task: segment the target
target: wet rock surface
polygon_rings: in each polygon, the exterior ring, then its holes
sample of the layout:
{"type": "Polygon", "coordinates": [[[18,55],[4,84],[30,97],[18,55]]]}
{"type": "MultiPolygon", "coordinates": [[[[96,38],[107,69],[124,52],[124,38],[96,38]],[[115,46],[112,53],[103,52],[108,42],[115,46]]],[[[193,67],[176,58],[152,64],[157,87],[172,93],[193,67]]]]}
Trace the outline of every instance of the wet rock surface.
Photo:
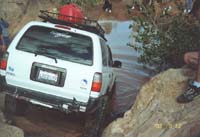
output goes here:
{"type": "Polygon", "coordinates": [[[176,102],[176,98],[187,86],[187,82],[188,78],[194,78],[194,72],[188,69],[169,69],[167,71],[157,75],[144,85],[142,87],[136,99],[135,103],[131,109],[125,113],[124,117],[118,119],[110,124],[105,131],[103,137],[170,137],[198,137],[200,134],[199,127],[200,129],[200,106],[199,108],[200,101],[200,97],[196,97],[194,101],[190,103],[186,104],[179,104],[176,102]]]}

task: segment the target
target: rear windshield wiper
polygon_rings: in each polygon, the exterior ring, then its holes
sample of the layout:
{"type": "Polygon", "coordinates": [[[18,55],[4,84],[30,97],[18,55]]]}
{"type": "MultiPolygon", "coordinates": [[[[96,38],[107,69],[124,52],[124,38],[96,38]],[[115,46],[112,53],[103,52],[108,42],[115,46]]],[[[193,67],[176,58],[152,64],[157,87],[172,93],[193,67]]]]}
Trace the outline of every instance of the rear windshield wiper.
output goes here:
{"type": "Polygon", "coordinates": [[[47,54],[49,53],[43,52],[36,52],[38,51],[34,52],[35,56],[40,55],[50,58],[54,59],[55,61],[56,64],[57,62],[57,58],[50,55],[47,54]]]}

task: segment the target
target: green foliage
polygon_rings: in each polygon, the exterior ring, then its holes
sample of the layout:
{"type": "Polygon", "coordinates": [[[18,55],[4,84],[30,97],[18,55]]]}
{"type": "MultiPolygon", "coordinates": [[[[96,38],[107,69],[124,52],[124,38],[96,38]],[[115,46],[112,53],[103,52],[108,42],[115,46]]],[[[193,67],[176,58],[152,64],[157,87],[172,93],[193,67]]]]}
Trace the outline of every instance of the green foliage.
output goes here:
{"type": "Polygon", "coordinates": [[[61,0],[60,5],[63,5],[71,2],[71,0],[61,0]]]}
{"type": "Polygon", "coordinates": [[[96,6],[94,5],[99,1],[97,0],[89,0],[89,1],[92,6],[96,6]]]}
{"type": "Polygon", "coordinates": [[[170,25],[169,31],[166,33],[169,37],[168,41],[164,41],[164,43],[167,47],[167,49],[169,52],[170,53],[166,54],[164,60],[165,58],[166,62],[171,64],[174,66],[180,66],[180,63],[179,63],[183,58],[183,54],[186,52],[196,50],[200,50],[200,41],[199,37],[200,31],[200,24],[198,20],[192,19],[185,17],[176,17],[172,22],[170,25]]]}
{"type": "Polygon", "coordinates": [[[196,50],[200,50],[200,41],[199,37],[200,33],[200,23],[197,19],[186,16],[181,15],[174,17],[168,17],[164,16],[164,17],[155,18],[153,8],[152,10],[144,9],[147,7],[143,7],[144,15],[142,18],[135,18],[134,21],[137,22],[130,27],[134,29],[134,25],[138,25],[138,35],[135,36],[136,42],[132,45],[131,45],[134,49],[140,53],[140,57],[139,57],[138,61],[144,64],[157,67],[158,72],[169,67],[180,67],[183,63],[183,56],[185,52],[196,50]]]}

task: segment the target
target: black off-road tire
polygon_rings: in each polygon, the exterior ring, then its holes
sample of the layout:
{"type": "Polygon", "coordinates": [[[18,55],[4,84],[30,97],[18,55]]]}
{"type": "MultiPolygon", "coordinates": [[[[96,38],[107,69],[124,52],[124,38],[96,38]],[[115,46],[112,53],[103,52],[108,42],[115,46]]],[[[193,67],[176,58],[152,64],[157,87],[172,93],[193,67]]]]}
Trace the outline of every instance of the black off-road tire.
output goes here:
{"type": "Polygon", "coordinates": [[[3,78],[1,76],[0,79],[0,92],[3,92],[4,90],[3,82],[3,78]]]}
{"type": "Polygon", "coordinates": [[[98,103],[98,107],[96,111],[94,113],[90,114],[91,113],[86,113],[84,129],[82,133],[82,137],[100,137],[102,133],[104,125],[104,121],[107,114],[108,104],[108,96],[103,96],[105,97],[101,97],[98,103]]]}
{"type": "Polygon", "coordinates": [[[114,82],[113,86],[110,93],[109,94],[109,100],[112,100],[113,96],[115,96],[116,92],[116,82],[114,82]]]}
{"type": "Polygon", "coordinates": [[[4,110],[7,115],[16,115],[20,116],[24,115],[27,109],[28,105],[28,103],[22,100],[18,100],[16,99],[10,95],[6,94],[5,99],[5,103],[4,110]]]}

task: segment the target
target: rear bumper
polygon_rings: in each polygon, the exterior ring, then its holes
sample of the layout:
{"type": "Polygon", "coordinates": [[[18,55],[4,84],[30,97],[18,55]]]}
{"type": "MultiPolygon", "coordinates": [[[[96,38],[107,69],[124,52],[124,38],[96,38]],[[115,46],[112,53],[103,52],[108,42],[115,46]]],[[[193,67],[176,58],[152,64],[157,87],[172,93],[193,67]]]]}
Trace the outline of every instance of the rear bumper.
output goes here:
{"type": "Polygon", "coordinates": [[[3,91],[17,99],[19,99],[24,100],[33,104],[42,106],[50,108],[59,109],[57,110],[63,111],[67,113],[74,112],[85,112],[92,109],[96,106],[96,102],[98,102],[98,100],[93,98],[90,98],[88,102],[86,103],[78,101],[75,98],[71,100],[72,99],[68,99],[43,93],[34,91],[27,89],[22,88],[10,85],[7,84],[5,78],[5,77],[0,76],[0,84],[1,89],[0,91],[3,91]]]}

